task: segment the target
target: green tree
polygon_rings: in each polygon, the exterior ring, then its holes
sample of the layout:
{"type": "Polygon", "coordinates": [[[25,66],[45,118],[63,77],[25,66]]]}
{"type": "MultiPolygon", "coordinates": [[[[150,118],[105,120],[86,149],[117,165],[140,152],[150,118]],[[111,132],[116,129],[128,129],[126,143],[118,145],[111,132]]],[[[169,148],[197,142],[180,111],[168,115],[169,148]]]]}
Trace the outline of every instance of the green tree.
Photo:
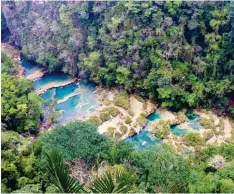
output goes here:
{"type": "Polygon", "coordinates": [[[41,98],[33,92],[33,85],[31,81],[24,79],[20,79],[16,77],[4,74],[2,76],[2,98],[1,96],[2,104],[2,110],[1,114],[2,118],[2,122],[6,124],[8,130],[12,130],[17,131],[21,133],[31,130],[37,131],[39,126],[39,121],[42,115],[42,109],[41,111],[42,102],[41,98]]]}
{"type": "Polygon", "coordinates": [[[40,154],[44,150],[48,150],[52,148],[55,148],[59,150],[64,158],[64,159],[69,161],[77,158],[84,159],[88,164],[93,164],[99,159],[101,160],[105,154],[109,151],[109,141],[103,136],[98,133],[95,125],[85,122],[74,122],[68,124],[64,126],[59,126],[55,127],[52,131],[46,132],[40,136],[37,140],[35,144],[35,149],[36,153],[40,154]]]}

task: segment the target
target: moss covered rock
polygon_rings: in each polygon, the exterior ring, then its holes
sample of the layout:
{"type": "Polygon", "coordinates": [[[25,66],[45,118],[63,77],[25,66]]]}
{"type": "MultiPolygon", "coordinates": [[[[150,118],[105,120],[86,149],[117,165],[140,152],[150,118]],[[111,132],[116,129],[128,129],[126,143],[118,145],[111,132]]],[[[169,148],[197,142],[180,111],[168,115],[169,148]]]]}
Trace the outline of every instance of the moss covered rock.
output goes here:
{"type": "Polygon", "coordinates": [[[142,127],[144,127],[147,123],[147,119],[141,115],[137,118],[137,123],[142,127]]]}
{"type": "Polygon", "coordinates": [[[103,122],[96,116],[92,116],[90,117],[89,117],[87,121],[93,123],[93,124],[98,126],[99,125],[103,122]]]}
{"type": "Polygon", "coordinates": [[[127,116],[123,119],[125,119],[125,123],[128,124],[132,123],[132,120],[130,116],[127,116]]]}
{"type": "Polygon", "coordinates": [[[184,136],[184,141],[185,145],[190,146],[200,146],[205,144],[205,142],[203,138],[197,133],[193,133],[191,132],[187,134],[184,136]]]}
{"type": "Polygon", "coordinates": [[[164,120],[160,120],[155,126],[154,130],[153,132],[156,137],[163,139],[167,137],[170,133],[170,129],[169,122],[164,120]]]}
{"type": "Polygon", "coordinates": [[[214,129],[215,128],[215,124],[214,124],[213,120],[205,118],[201,118],[203,119],[200,119],[199,123],[206,129],[214,129]]]}
{"type": "Polygon", "coordinates": [[[130,104],[129,99],[127,92],[121,92],[121,94],[117,96],[114,100],[114,105],[121,107],[127,110],[130,108],[130,104]]]}
{"type": "Polygon", "coordinates": [[[102,121],[103,122],[108,121],[110,118],[110,114],[107,112],[101,112],[100,114],[100,118],[102,121]]]}

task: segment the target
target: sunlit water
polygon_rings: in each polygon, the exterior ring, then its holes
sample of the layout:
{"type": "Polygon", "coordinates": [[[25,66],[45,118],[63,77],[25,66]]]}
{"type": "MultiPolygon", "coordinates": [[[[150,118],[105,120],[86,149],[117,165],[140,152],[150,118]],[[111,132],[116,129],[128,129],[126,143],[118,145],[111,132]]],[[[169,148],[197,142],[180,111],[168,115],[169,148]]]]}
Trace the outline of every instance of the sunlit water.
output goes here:
{"type": "Polygon", "coordinates": [[[161,139],[157,138],[152,134],[148,131],[148,128],[150,123],[159,119],[160,119],[160,115],[158,113],[154,113],[147,117],[147,121],[148,121],[146,126],[142,129],[140,133],[126,139],[125,141],[128,142],[133,143],[135,148],[138,149],[143,149],[151,147],[153,145],[158,144],[156,143],[161,143],[162,141],[161,139]]]}
{"type": "MultiPolygon", "coordinates": [[[[56,105],[55,106],[55,110],[62,112],[62,116],[56,124],[66,123],[79,117],[85,116],[94,111],[99,106],[97,102],[96,97],[94,93],[95,89],[95,85],[90,83],[80,81],[64,86],[60,87],[52,88],[44,92],[41,96],[45,102],[51,102],[54,100],[61,100],[69,96],[72,96],[65,101],[56,105]]],[[[126,139],[125,141],[133,143],[136,149],[143,149],[148,148],[157,143],[162,143],[162,140],[156,137],[148,131],[149,124],[161,118],[159,113],[153,113],[147,117],[147,124],[140,133],[126,139]]],[[[67,81],[71,77],[67,74],[61,73],[47,73],[41,78],[33,82],[36,89],[44,86],[50,83],[67,81]]],[[[34,63],[30,62],[23,56],[22,59],[22,65],[25,69],[25,76],[30,75],[40,67],[34,63]]],[[[189,114],[187,119],[188,125],[195,130],[199,130],[203,127],[198,123],[199,117],[200,116],[193,114],[189,114]]],[[[180,128],[176,125],[170,127],[172,133],[178,136],[182,136],[189,132],[188,131],[180,128]]]]}
{"type": "MultiPolygon", "coordinates": [[[[64,86],[60,87],[56,87],[49,89],[40,95],[45,102],[44,111],[48,105],[55,100],[58,101],[70,96],[67,100],[54,106],[55,110],[62,112],[62,116],[56,124],[66,123],[70,121],[89,114],[89,113],[94,111],[98,106],[98,104],[94,93],[96,86],[93,84],[80,81],[81,82],[77,82],[64,86]]],[[[42,77],[34,82],[35,89],[38,89],[48,84],[62,82],[66,81],[71,78],[68,74],[60,73],[47,73],[42,77]]],[[[41,67],[35,63],[28,61],[26,57],[22,55],[21,62],[25,70],[24,76],[27,76],[33,73],[41,67]]]]}
{"type": "Polygon", "coordinates": [[[34,85],[36,89],[38,89],[50,83],[57,82],[61,82],[61,83],[65,81],[68,81],[71,77],[67,74],[62,73],[58,73],[54,72],[55,73],[47,73],[42,77],[39,79],[35,81],[34,80],[34,85]]]}

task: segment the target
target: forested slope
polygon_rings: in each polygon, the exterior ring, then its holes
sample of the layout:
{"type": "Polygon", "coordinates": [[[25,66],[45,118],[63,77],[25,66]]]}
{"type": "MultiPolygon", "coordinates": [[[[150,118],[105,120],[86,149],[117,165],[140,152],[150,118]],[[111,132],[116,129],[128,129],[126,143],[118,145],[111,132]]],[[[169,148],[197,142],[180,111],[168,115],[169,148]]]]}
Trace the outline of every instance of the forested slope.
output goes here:
{"type": "Polygon", "coordinates": [[[163,107],[169,107],[177,109],[196,106],[211,107],[215,105],[220,108],[226,105],[233,92],[234,78],[234,39],[233,31],[234,23],[234,4],[229,2],[171,2],[164,2],[3,2],[2,11],[6,19],[6,23],[11,33],[11,39],[15,45],[20,47],[25,55],[39,63],[48,67],[50,71],[59,70],[108,86],[118,86],[130,92],[137,92],[142,95],[156,100],[161,103],[163,107]]]}

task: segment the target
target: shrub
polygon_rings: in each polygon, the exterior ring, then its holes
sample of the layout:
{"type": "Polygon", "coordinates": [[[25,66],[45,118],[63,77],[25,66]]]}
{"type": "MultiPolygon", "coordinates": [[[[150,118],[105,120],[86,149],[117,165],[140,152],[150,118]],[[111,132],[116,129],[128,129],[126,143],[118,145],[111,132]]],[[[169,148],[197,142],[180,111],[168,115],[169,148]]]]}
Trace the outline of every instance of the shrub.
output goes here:
{"type": "Polygon", "coordinates": [[[128,113],[130,116],[134,116],[134,113],[132,109],[130,109],[129,108],[128,113]]]}
{"type": "Polygon", "coordinates": [[[51,148],[55,148],[59,150],[63,156],[65,160],[70,161],[74,159],[81,159],[85,160],[89,164],[94,164],[98,157],[101,159],[108,152],[109,148],[109,140],[104,136],[98,133],[96,126],[90,123],[86,122],[73,122],[63,126],[56,126],[53,130],[46,132],[39,136],[37,140],[34,145],[34,149],[38,156],[41,154],[43,150],[50,150],[51,148]]]}
{"type": "Polygon", "coordinates": [[[212,120],[205,118],[201,119],[200,119],[199,123],[206,129],[214,129],[215,127],[214,122],[212,120]]]}
{"type": "Polygon", "coordinates": [[[117,96],[114,100],[114,105],[121,107],[127,110],[128,110],[130,106],[128,94],[126,92],[122,92],[121,94],[117,96]]]}
{"type": "Polygon", "coordinates": [[[122,136],[122,134],[118,131],[116,131],[114,135],[115,140],[116,139],[120,139],[122,136]]]}
{"type": "Polygon", "coordinates": [[[109,114],[113,116],[114,117],[115,117],[120,113],[119,109],[113,106],[109,107],[108,110],[109,114]]]}
{"type": "Polygon", "coordinates": [[[101,117],[99,118],[103,121],[102,122],[108,121],[110,118],[110,114],[107,112],[101,112],[99,117],[101,117]]]}
{"type": "Polygon", "coordinates": [[[102,121],[96,116],[93,116],[89,117],[87,121],[94,124],[94,125],[98,125],[97,126],[101,124],[102,121]]]}
{"type": "Polygon", "coordinates": [[[191,133],[186,134],[184,137],[184,141],[187,146],[195,146],[204,145],[205,141],[204,143],[204,140],[199,134],[190,132],[191,133]]]}
{"type": "Polygon", "coordinates": [[[234,193],[234,181],[233,183],[232,179],[224,179],[220,180],[220,192],[223,193],[234,193]]]}
{"type": "Polygon", "coordinates": [[[167,137],[170,133],[170,128],[168,122],[169,121],[161,120],[156,124],[154,131],[154,135],[159,138],[163,139],[167,137]]]}
{"type": "Polygon", "coordinates": [[[204,136],[205,141],[206,141],[212,138],[214,134],[214,132],[210,130],[209,131],[205,131],[204,136]]]}
{"type": "Polygon", "coordinates": [[[122,133],[122,134],[126,134],[128,130],[128,127],[125,125],[121,125],[120,128],[119,128],[122,133]]]}
{"type": "Polygon", "coordinates": [[[135,96],[135,97],[139,102],[144,103],[145,103],[145,100],[140,96],[135,96]]]}
{"type": "Polygon", "coordinates": [[[106,133],[108,135],[106,136],[113,137],[116,129],[115,127],[109,126],[106,133]]]}
{"type": "Polygon", "coordinates": [[[126,116],[125,119],[125,123],[128,124],[132,123],[132,120],[130,116],[126,116]]]}
{"type": "Polygon", "coordinates": [[[134,135],[135,133],[136,135],[136,132],[134,128],[130,128],[130,130],[128,136],[130,137],[134,135]]]}
{"type": "Polygon", "coordinates": [[[103,104],[107,106],[109,106],[111,103],[112,102],[108,100],[104,100],[103,104]]]}
{"type": "Polygon", "coordinates": [[[138,124],[142,127],[144,127],[147,123],[147,119],[141,115],[140,115],[137,119],[138,124]]]}
{"type": "Polygon", "coordinates": [[[178,113],[177,118],[178,119],[180,123],[184,123],[186,119],[185,113],[181,111],[181,112],[178,113]]]}

